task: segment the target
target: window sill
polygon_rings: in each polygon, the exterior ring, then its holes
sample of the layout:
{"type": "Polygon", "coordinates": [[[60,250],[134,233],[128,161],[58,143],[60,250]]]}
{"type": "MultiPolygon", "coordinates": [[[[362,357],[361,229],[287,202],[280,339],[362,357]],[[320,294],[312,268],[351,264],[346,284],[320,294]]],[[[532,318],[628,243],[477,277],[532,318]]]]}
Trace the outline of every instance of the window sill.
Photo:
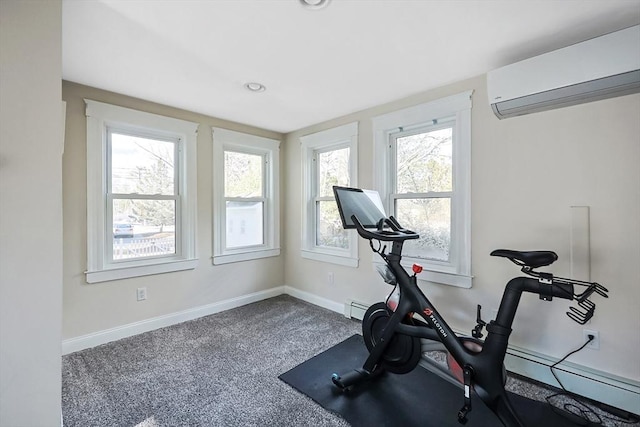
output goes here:
{"type": "Polygon", "coordinates": [[[214,255],[212,259],[214,265],[219,265],[237,262],[240,262],[270,257],[276,257],[280,255],[280,248],[274,249],[262,250],[246,252],[230,254],[214,255]]]}
{"type": "MultiPolygon", "coordinates": [[[[428,283],[434,283],[469,289],[472,285],[473,276],[470,276],[456,273],[444,271],[429,270],[428,267],[423,266],[423,271],[417,275],[418,281],[423,284],[428,283]]],[[[400,264],[410,273],[412,268],[412,263],[405,261],[400,264]]],[[[386,265],[383,263],[374,261],[374,271],[376,265],[386,265]]]]}
{"type": "Polygon", "coordinates": [[[418,275],[419,282],[424,282],[435,283],[453,286],[467,289],[472,287],[472,276],[468,276],[459,274],[440,272],[428,270],[423,270],[423,272],[418,275]]]}
{"type": "Polygon", "coordinates": [[[332,254],[324,253],[308,250],[302,250],[301,255],[303,258],[329,263],[351,267],[358,267],[359,262],[358,258],[354,258],[347,256],[336,255],[332,254]]]}
{"type": "Polygon", "coordinates": [[[464,274],[457,271],[456,265],[450,263],[434,261],[409,257],[405,257],[401,263],[406,270],[411,271],[413,263],[423,266],[423,270],[417,277],[419,282],[428,283],[426,282],[441,284],[463,288],[472,288],[472,276],[469,274],[464,274]]]}
{"type": "Polygon", "coordinates": [[[198,263],[197,259],[191,259],[187,260],[183,260],[166,262],[155,264],[139,266],[112,268],[99,271],[86,271],[86,279],[87,283],[96,283],[157,274],[159,274],[194,269],[198,263]]]}

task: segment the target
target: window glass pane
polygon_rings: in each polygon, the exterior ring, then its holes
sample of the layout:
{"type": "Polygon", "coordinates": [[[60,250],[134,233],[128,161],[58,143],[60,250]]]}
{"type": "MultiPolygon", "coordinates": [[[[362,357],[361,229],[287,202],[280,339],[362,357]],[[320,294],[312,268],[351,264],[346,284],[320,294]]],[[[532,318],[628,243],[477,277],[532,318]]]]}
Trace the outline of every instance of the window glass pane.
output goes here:
{"type": "Polygon", "coordinates": [[[447,128],[411,135],[396,138],[397,183],[396,188],[396,193],[424,193],[432,191],[440,192],[445,191],[452,191],[452,128],[447,128]]]}
{"type": "Polygon", "coordinates": [[[317,158],[318,182],[318,197],[333,196],[333,185],[345,186],[349,186],[349,163],[350,149],[346,147],[341,149],[318,153],[317,158]]]}
{"type": "Polygon", "coordinates": [[[318,201],[316,204],[316,216],[318,220],[316,231],[316,245],[321,246],[346,249],[349,249],[349,244],[347,231],[343,229],[338,210],[336,201],[318,201]]]}
{"type": "Polygon", "coordinates": [[[451,200],[447,198],[431,198],[429,199],[397,199],[395,209],[397,218],[401,225],[420,234],[420,238],[416,240],[409,240],[405,242],[404,249],[405,256],[445,261],[449,260],[451,236],[451,200]]]}
{"type": "Polygon", "coordinates": [[[263,197],[263,171],[264,157],[260,155],[249,154],[229,151],[225,151],[225,161],[224,165],[225,183],[225,197],[263,197]]]}
{"type": "Polygon", "coordinates": [[[114,199],[113,204],[113,260],[119,260],[143,257],[171,255],[176,254],[175,223],[175,200],[114,199]]]}
{"type": "Polygon", "coordinates": [[[111,185],[112,193],[121,194],[144,194],[149,195],[154,194],[173,195],[175,190],[174,178],[175,174],[174,167],[175,143],[167,141],[146,138],[111,132],[111,185]]]}
{"type": "Polygon", "coordinates": [[[261,245],[264,243],[263,225],[263,211],[264,207],[262,202],[248,202],[226,201],[226,247],[230,248],[261,245]]]}

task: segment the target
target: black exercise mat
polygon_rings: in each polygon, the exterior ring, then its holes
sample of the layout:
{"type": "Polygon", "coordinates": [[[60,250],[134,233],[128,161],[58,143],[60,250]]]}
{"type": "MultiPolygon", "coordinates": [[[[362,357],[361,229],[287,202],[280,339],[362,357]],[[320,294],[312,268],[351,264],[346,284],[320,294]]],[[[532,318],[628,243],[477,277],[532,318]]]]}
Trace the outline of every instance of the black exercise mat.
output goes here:
{"type": "MultiPolygon", "coordinates": [[[[331,381],[332,372],[343,374],[353,369],[361,367],[368,354],[361,335],[354,335],[341,343],[297,366],[279,377],[283,381],[314,400],[326,409],[339,414],[354,427],[389,426],[458,427],[457,414],[463,403],[463,393],[461,389],[420,367],[407,374],[399,375],[387,373],[344,394],[331,381]]],[[[576,425],[557,414],[545,403],[536,401],[510,393],[510,397],[515,409],[528,426],[571,427],[576,425]]],[[[495,416],[475,395],[472,401],[473,410],[468,416],[469,420],[465,427],[494,427],[503,425],[495,416]]]]}

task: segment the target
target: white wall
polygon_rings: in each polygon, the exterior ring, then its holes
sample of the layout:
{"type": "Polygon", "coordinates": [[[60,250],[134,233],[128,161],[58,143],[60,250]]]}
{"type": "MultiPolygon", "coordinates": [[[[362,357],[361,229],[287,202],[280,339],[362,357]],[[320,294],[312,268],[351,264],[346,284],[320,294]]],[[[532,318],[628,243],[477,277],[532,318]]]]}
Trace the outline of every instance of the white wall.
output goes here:
{"type": "MultiPolygon", "coordinates": [[[[304,259],[300,256],[302,205],[300,136],[359,120],[359,185],[371,189],[374,183],[372,117],[402,108],[468,90],[474,90],[472,117],[472,260],[473,288],[468,290],[432,284],[422,286],[428,296],[438,307],[452,327],[470,331],[475,323],[475,304],[482,304],[487,319],[497,307],[505,284],[519,273],[517,267],[505,260],[488,256],[493,249],[504,248],[526,250],[547,249],[556,251],[561,259],[550,268],[557,275],[570,277],[569,249],[570,207],[576,205],[591,206],[591,277],[610,289],[610,299],[592,298],[598,304],[595,317],[586,327],[600,331],[600,351],[584,350],[570,359],[576,363],[633,380],[640,380],[640,365],[636,359],[640,349],[640,312],[637,307],[640,297],[640,94],[499,121],[491,112],[487,100],[485,76],[472,79],[307,128],[287,135],[285,151],[287,205],[285,210],[286,244],[285,280],[288,285],[340,303],[348,299],[369,303],[381,300],[391,289],[378,278],[371,265],[372,255],[366,242],[360,241],[360,267],[350,268],[304,259]],[[335,275],[335,285],[328,285],[327,274],[331,270],[335,275]]],[[[569,302],[562,300],[544,303],[534,295],[523,296],[511,339],[512,344],[557,358],[582,344],[582,327],[565,316],[569,302]]]]}
{"type": "Polygon", "coordinates": [[[2,0],[0,7],[0,264],[0,426],[54,426],[60,424],[61,408],[61,364],[62,262],[62,183],[61,172],[62,150],[61,75],[61,2],[57,0],[42,2],[2,0]]]}
{"type": "Polygon", "coordinates": [[[281,140],[282,135],[124,96],[64,81],[62,85],[62,97],[67,103],[65,147],[63,169],[64,211],[64,287],[63,339],[68,340],[147,320],[185,311],[281,286],[284,281],[284,261],[282,256],[216,266],[212,265],[212,203],[213,157],[211,127],[215,126],[274,139],[281,140]],[[87,240],[86,195],[86,127],[84,98],[199,123],[197,142],[197,249],[198,267],[192,270],[90,284],[85,281],[87,240]],[[147,287],[147,301],[136,301],[137,287],[147,287]]]}

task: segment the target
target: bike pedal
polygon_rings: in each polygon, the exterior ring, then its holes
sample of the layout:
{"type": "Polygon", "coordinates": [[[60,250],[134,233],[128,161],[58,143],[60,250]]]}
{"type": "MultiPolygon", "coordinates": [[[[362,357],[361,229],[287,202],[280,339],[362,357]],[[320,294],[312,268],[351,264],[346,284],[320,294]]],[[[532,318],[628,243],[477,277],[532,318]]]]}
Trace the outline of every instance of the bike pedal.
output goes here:
{"type": "Polygon", "coordinates": [[[464,425],[467,423],[468,419],[466,415],[466,413],[469,411],[465,411],[461,410],[458,414],[458,422],[463,425],[464,425]]]}

